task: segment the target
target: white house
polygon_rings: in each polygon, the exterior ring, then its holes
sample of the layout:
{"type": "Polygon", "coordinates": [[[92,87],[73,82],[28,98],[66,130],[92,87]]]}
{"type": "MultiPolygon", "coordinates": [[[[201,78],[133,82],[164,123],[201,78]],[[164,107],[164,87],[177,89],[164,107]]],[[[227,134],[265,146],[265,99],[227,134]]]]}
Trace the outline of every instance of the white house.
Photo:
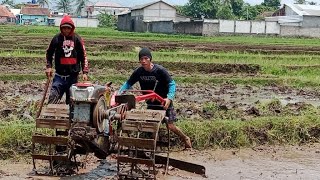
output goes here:
{"type": "Polygon", "coordinates": [[[171,21],[176,21],[177,16],[176,9],[175,7],[161,0],[159,1],[157,1],[145,4],[132,7],[131,12],[131,17],[135,19],[135,20],[152,21],[168,21],[173,20],[171,21]]]}
{"type": "Polygon", "coordinates": [[[266,21],[278,21],[280,25],[292,26],[309,27],[320,27],[320,6],[318,5],[314,5],[294,4],[284,4],[282,8],[280,8],[275,14],[274,12],[274,17],[266,17],[266,21]]]}
{"type": "Polygon", "coordinates": [[[102,13],[105,13],[111,15],[117,15],[126,11],[129,11],[129,7],[125,7],[119,4],[111,2],[106,2],[100,1],[96,3],[87,7],[90,13],[91,14],[89,15],[94,17],[102,13]]]}

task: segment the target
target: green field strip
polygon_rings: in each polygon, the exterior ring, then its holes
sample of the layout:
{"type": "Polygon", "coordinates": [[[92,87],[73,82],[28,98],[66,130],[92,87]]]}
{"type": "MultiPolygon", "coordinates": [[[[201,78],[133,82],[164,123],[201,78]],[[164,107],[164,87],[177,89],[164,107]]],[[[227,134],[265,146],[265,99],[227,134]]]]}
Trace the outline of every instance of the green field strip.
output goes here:
{"type": "MultiPolygon", "coordinates": [[[[268,76],[263,77],[255,76],[242,76],[234,77],[214,76],[215,77],[201,75],[177,76],[173,77],[177,83],[196,84],[196,83],[205,84],[209,84],[213,85],[227,82],[229,83],[249,85],[263,86],[275,84],[278,85],[289,86],[298,88],[305,87],[312,87],[316,88],[320,86],[320,78],[306,78],[303,76],[299,77],[283,76],[276,77],[274,76],[266,77],[268,76]]],[[[18,74],[0,74],[0,80],[3,81],[32,81],[30,80],[36,81],[45,80],[46,76],[44,74],[18,74]]],[[[95,82],[108,82],[110,81],[121,84],[128,79],[128,75],[114,74],[110,75],[109,73],[105,75],[90,75],[89,77],[90,81],[95,82]]]]}
{"type": "MultiPolygon", "coordinates": [[[[157,33],[143,33],[127,32],[117,31],[112,29],[98,28],[77,28],[76,31],[78,33],[82,36],[86,38],[112,38],[121,39],[144,40],[162,41],[191,42],[212,42],[221,43],[219,42],[228,43],[249,44],[282,45],[320,46],[320,43],[317,38],[295,38],[285,37],[263,36],[246,36],[242,35],[236,36],[225,36],[205,37],[201,36],[181,35],[155,34],[157,33]]],[[[32,35],[39,36],[46,36],[44,37],[53,36],[60,31],[55,27],[28,26],[11,26],[3,28],[3,31],[0,31],[0,36],[17,35],[22,35],[28,36],[32,35]]]]}

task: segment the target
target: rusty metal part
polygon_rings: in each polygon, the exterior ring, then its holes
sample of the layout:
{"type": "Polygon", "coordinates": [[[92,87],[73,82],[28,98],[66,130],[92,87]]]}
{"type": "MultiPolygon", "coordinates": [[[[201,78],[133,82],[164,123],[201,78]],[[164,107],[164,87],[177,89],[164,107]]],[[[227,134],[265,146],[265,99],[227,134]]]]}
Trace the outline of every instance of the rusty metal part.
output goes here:
{"type": "Polygon", "coordinates": [[[155,156],[157,145],[158,133],[161,123],[165,116],[165,110],[140,110],[132,109],[129,111],[127,111],[125,115],[126,119],[122,121],[120,134],[118,140],[118,148],[117,161],[118,177],[127,179],[125,178],[137,179],[141,178],[148,179],[155,179],[156,175],[155,164],[155,156]],[[138,156],[138,151],[142,151],[144,153],[149,155],[142,158],[138,156]]]}
{"type": "MultiPolygon", "coordinates": [[[[187,171],[193,173],[199,174],[205,176],[206,170],[204,166],[196,164],[189,162],[184,161],[171,158],[169,158],[169,165],[179,169],[187,171]]],[[[156,154],[155,159],[156,164],[164,164],[164,166],[167,162],[167,157],[161,156],[162,155],[157,155],[156,154]]]]}
{"type": "Polygon", "coordinates": [[[47,78],[47,80],[45,86],[45,90],[42,98],[40,102],[39,108],[37,112],[36,117],[37,118],[40,116],[43,105],[46,98],[47,94],[51,81],[51,77],[47,78]]]}

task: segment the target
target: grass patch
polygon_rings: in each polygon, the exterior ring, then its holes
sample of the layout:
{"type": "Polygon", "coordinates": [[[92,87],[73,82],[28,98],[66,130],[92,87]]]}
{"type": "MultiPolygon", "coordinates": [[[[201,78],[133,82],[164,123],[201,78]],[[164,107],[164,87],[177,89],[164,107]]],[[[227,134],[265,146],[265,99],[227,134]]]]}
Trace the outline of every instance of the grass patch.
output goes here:
{"type": "Polygon", "coordinates": [[[246,147],[267,144],[273,145],[280,144],[291,144],[289,145],[313,142],[318,142],[320,137],[320,118],[317,116],[299,116],[275,117],[269,116],[271,117],[254,118],[256,119],[248,121],[232,120],[223,120],[201,121],[183,120],[178,122],[177,124],[185,133],[192,138],[194,147],[201,149],[216,147],[225,148],[233,148],[246,147]]]}

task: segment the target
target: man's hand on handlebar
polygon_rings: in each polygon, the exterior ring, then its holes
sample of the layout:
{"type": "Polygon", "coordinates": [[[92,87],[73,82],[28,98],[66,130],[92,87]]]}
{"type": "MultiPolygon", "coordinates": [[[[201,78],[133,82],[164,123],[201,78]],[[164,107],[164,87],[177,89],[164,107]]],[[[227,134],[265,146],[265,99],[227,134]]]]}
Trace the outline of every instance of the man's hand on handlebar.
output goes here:
{"type": "Polygon", "coordinates": [[[167,98],[163,99],[165,100],[164,109],[167,110],[170,105],[171,101],[171,100],[167,98]]]}

